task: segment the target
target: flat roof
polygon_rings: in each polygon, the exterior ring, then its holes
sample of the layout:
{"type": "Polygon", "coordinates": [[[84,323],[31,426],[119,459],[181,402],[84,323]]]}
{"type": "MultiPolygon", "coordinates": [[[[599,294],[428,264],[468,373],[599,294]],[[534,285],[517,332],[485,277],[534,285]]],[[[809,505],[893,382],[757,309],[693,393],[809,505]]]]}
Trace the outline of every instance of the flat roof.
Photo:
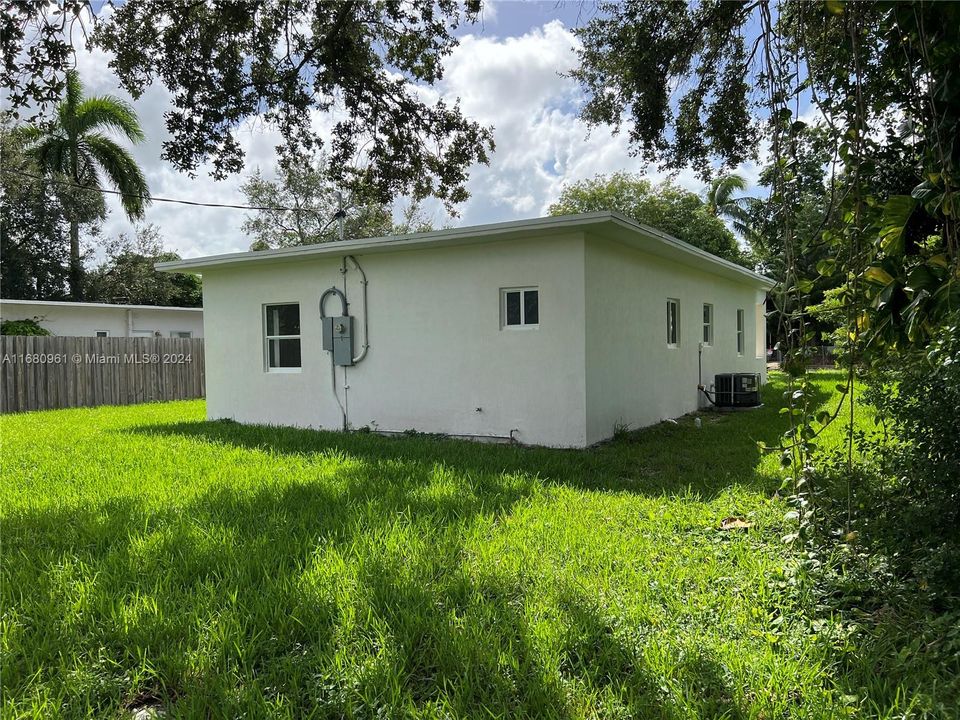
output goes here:
{"type": "Polygon", "coordinates": [[[45,305],[63,307],[86,308],[105,308],[118,309],[141,310],[182,311],[191,312],[203,312],[203,307],[191,308],[171,306],[139,305],[129,305],[105,303],[36,300],[0,299],[0,305],[45,305]]]}
{"type": "Polygon", "coordinates": [[[598,212],[538,218],[446,229],[423,233],[346,240],[268,250],[232,253],[157,263],[155,267],[160,271],[202,274],[202,270],[245,265],[255,263],[266,265],[332,255],[364,254],[472,244],[521,238],[543,237],[561,231],[585,231],[663,257],[735,280],[768,289],[775,284],[773,280],[727,260],[718,257],[649,226],[637,222],[617,212],[598,212]]]}

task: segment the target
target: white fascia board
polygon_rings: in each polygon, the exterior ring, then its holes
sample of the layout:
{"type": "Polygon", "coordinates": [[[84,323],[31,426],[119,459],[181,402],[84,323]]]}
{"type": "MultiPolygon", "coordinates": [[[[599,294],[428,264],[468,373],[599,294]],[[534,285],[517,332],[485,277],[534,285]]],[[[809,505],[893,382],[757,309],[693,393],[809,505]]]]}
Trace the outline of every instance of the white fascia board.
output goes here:
{"type": "Polygon", "coordinates": [[[87,308],[105,308],[125,310],[146,310],[192,312],[203,312],[203,307],[192,308],[173,306],[135,305],[106,303],[84,302],[56,301],[11,299],[0,299],[0,305],[40,305],[60,307],[87,308]]]}
{"type": "Polygon", "coordinates": [[[589,231],[631,246],[743,282],[767,289],[776,284],[772,280],[614,212],[600,212],[539,218],[449,229],[416,234],[347,240],[269,250],[241,252],[159,263],[155,266],[158,271],[200,273],[205,269],[239,266],[250,263],[271,264],[301,260],[305,258],[413,250],[426,247],[441,247],[507,240],[514,237],[533,238],[555,234],[559,231],[589,231]]]}

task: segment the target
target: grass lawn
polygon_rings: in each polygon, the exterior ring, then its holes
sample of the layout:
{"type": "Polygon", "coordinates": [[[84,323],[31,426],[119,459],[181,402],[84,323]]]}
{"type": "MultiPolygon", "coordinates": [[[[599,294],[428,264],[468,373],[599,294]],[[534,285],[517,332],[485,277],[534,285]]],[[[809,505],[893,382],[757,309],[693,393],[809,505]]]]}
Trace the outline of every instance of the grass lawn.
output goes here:
{"type": "MultiPolygon", "coordinates": [[[[783,573],[792,556],[783,543],[785,506],[772,496],[779,485],[778,457],[759,455],[756,440],[774,444],[781,429],[782,379],[765,388],[765,408],[747,413],[703,416],[702,429],[691,418],[642,430],[595,450],[564,451],[484,445],[425,437],[387,438],[205,422],[202,401],[33,413],[2,418],[2,717],[130,717],[124,710],[154,700],[167,704],[169,717],[204,718],[542,717],[573,718],[758,718],[906,717],[938,703],[935,673],[922,666],[905,675],[821,628],[815,632],[798,608],[802,600],[783,573]],[[731,514],[755,523],[749,531],[722,532],[716,528],[731,514]]],[[[825,403],[840,375],[823,372],[817,379],[825,403]]]]}

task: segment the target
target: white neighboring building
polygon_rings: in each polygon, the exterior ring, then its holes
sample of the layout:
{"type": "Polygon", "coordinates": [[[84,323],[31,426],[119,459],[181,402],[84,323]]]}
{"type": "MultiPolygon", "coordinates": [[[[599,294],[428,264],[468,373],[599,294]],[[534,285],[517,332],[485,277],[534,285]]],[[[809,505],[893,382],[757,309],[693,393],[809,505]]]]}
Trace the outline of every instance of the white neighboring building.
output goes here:
{"type": "MultiPolygon", "coordinates": [[[[701,341],[704,385],[719,372],[765,373],[764,301],[773,281],[614,213],[604,212],[460,228],[396,237],[351,240],[267,251],[239,253],[157,264],[158,269],[202,274],[206,323],[205,350],[208,418],[329,429],[369,427],[379,431],[413,430],[462,436],[508,438],[531,444],[582,447],[611,437],[616,426],[645,426],[698,408],[698,355],[701,341]],[[323,347],[323,326],[318,305],[326,290],[326,315],[340,315],[340,298],[329,289],[335,286],[347,296],[353,327],[355,364],[340,367],[323,347]]],[[[333,317],[329,326],[334,346],[351,322],[333,317]]]]}
{"type": "Polygon", "coordinates": [[[57,336],[108,337],[203,337],[203,309],[156,306],[53,301],[15,300],[1,299],[0,304],[0,318],[7,320],[36,319],[41,326],[57,336]]]}

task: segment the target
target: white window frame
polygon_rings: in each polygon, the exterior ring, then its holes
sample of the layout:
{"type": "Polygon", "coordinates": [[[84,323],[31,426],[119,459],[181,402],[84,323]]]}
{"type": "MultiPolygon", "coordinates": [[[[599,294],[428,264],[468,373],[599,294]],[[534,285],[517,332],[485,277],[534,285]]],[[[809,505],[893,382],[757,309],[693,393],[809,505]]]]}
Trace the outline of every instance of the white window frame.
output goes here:
{"type": "Polygon", "coordinates": [[[540,299],[540,290],[539,286],[525,286],[523,287],[509,287],[500,289],[500,310],[501,330],[532,330],[539,329],[540,322],[540,314],[542,310],[540,299]],[[507,324],[507,293],[518,292],[521,294],[520,301],[520,324],[507,324]],[[525,292],[537,292],[538,318],[537,323],[526,324],[525,292]]]}
{"type": "Polygon", "coordinates": [[[767,336],[766,313],[766,303],[760,303],[755,306],[755,349],[756,359],[765,359],[768,340],[767,336]]]}
{"type": "Polygon", "coordinates": [[[714,344],[714,306],[710,303],[703,303],[703,313],[709,317],[703,320],[703,336],[702,340],[704,346],[709,347],[714,344]]]}
{"type": "Polygon", "coordinates": [[[736,311],[736,332],[737,354],[742,357],[745,352],[746,341],[745,328],[745,310],[739,307],[736,311]]]}
{"type": "Polygon", "coordinates": [[[188,339],[193,337],[192,331],[170,331],[169,334],[170,338],[188,339]]]}
{"type": "Polygon", "coordinates": [[[681,332],[680,300],[676,298],[667,298],[666,308],[667,307],[666,325],[667,335],[667,347],[674,350],[680,346],[681,332]],[[671,306],[675,307],[672,320],[671,325],[671,306]]]}
{"type": "Polygon", "coordinates": [[[300,311],[300,302],[289,301],[285,302],[273,302],[263,304],[262,309],[263,360],[265,372],[273,374],[302,373],[302,355],[301,353],[301,365],[296,367],[270,367],[270,359],[269,346],[271,340],[284,340],[295,339],[300,341],[301,350],[302,354],[302,327],[301,325],[301,334],[293,335],[268,335],[267,332],[268,325],[267,314],[270,308],[288,305],[296,305],[299,313],[300,311]]]}
{"type": "Polygon", "coordinates": [[[97,338],[106,337],[110,337],[110,331],[108,330],[95,330],[94,333],[94,337],[99,337],[97,338]]]}

